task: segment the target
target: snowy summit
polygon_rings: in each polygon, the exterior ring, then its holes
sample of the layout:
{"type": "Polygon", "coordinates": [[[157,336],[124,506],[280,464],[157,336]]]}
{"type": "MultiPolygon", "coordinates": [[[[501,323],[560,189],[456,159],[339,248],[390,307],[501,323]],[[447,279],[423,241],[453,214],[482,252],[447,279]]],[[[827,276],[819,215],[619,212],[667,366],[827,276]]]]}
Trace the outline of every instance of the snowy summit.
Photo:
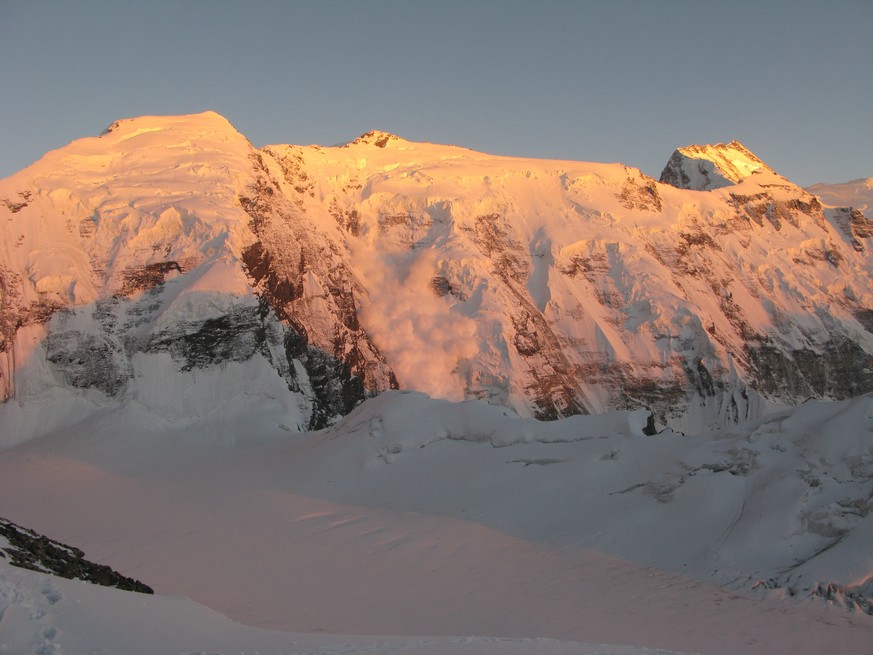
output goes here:
{"type": "Polygon", "coordinates": [[[733,185],[758,172],[774,172],[768,166],[738,141],[734,140],[728,144],[700,145],[691,145],[676,149],[661,174],[660,181],[683,189],[704,190],[714,189],[733,185]]]}

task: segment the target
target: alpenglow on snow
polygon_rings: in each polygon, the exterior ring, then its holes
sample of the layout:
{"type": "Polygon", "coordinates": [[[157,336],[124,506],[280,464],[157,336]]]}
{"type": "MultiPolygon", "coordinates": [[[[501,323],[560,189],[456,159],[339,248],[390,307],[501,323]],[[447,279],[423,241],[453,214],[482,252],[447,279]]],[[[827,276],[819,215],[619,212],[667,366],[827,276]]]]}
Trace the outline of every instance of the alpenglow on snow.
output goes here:
{"type": "MultiPolygon", "coordinates": [[[[169,417],[193,416],[230,403],[277,403],[287,412],[289,430],[327,427],[367,397],[398,387],[448,399],[482,399],[543,420],[616,409],[650,408],[656,425],[690,430],[755,417],[772,405],[795,404],[808,398],[843,399],[873,390],[873,291],[871,287],[870,222],[858,209],[831,207],[776,173],[739,143],[678,148],[658,181],[624,165],[498,157],[454,146],[410,142],[385,132],[371,132],[341,147],[278,145],[256,149],[222,117],[211,113],[119,120],[100,136],[77,140],[0,183],[0,400],[28,408],[50,399],[83,416],[95,401],[133,399],[169,417]]],[[[15,417],[17,440],[50,429],[15,417]]]]}

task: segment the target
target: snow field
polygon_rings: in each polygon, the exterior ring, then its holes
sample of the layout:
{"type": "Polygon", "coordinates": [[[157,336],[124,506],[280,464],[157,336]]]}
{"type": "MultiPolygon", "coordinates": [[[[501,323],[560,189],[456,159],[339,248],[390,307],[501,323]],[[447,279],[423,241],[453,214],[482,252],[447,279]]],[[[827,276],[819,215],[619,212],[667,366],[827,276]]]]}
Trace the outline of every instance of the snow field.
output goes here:
{"type": "Polygon", "coordinates": [[[81,655],[96,653],[124,653],[128,655],[152,655],[159,653],[190,655],[206,653],[242,655],[350,655],[370,653],[399,653],[413,655],[526,655],[532,653],[547,655],[679,655],[668,651],[612,645],[592,645],[548,639],[522,639],[475,637],[380,637],[298,634],[253,628],[234,622],[199,605],[178,597],[145,596],[58,578],[11,567],[4,562],[0,564],[0,653],[46,655],[56,654],[81,655]]]}
{"type": "MultiPolygon", "coordinates": [[[[332,429],[298,435],[279,428],[280,410],[249,414],[247,425],[227,423],[220,414],[175,426],[135,403],[93,417],[72,428],[0,453],[0,513],[84,550],[89,557],[151,584],[159,593],[187,597],[237,621],[260,628],[305,633],[391,635],[476,635],[511,640],[542,638],[588,643],[622,643],[631,647],[707,653],[819,653],[838,645],[846,653],[862,653],[873,640],[870,617],[810,598],[802,583],[831,579],[847,585],[869,581],[868,518],[855,515],[850,530],[827,550],[834,560],[807,559],[775,593],[751,589],[758,577],[769,578],[833,541],[810,528],[809,516],[857,492],[869,493],[867,432],[873,419],[870,396],[846,403],[812,403],[752,426],[698,439],[670,433],[644,437],[642,413],[621,413],[546,423],[515,418],[506,410],[474,401],[460,404],[431,400],[418,394],[393,392],[368,401],[332,429]],[[820,482],[805,499],[791,473],[816,469],[820,482]],[[790,600],[787,586],[795,585],[797,597],[790,600]]],[[[469,648],[487,647],[503,642],[475,642],[469,648]]]]}

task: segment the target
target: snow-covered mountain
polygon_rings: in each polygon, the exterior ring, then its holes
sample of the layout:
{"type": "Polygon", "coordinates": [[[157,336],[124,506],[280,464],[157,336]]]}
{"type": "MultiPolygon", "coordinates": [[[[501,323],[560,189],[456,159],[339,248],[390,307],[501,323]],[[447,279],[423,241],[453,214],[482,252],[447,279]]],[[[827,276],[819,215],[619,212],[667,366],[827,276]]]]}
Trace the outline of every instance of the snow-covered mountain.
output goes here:
{"type": "Polygon", "coordinates": [[[643,653],[652,648],[711,653],[865,652],[871,640],[871,481],[873,477],[873,303],[870,225],[861,209],[804,191],[773,171],[739,143],[679,148],[658,182],[624,165],[499,157],[372,132],[342,147],[252,145],[218,114],[121,120],[100,136],[75,141],[0,184],[0,515],[86,550],[91,558],[155,587],[157,597],[136,597],[0,565],[0,649],[15,652],[165,651],[563,653],[643,653]],[[163,593],[192,598],[250,628],[163,593]],[[628,644],[603,648],[558,640],[628,644]]]}
{"type": "Polygon", "coordinates": [[[660,183],[624,165],[495,157],[454,146],[413,143],[384,132],[371,132],[341,147],[279,145],[256,149],[221,116],[209,112],[192,116],[138,118],[116,122],[102,136],[77,140],[0,183],[0,424],[5,445],[51,430],[51,422],[81,419],[107,403],[136,402],[164,417],[182,421],[205,415],[240,416],[239,408],[281,407],[289,430],[327,426],[362,400],[391,388],[412,389],[450,400],[479,398],[541,419],[645,406],[654,411],[656,425],[692,430],[758,416],[766,409],[811,398],[841,399],[873,390],[873,289],[871,285],[870,223],[858,210],[824,207],[816,197],[776,174],[740,144],[681,148],[672,156],[660,183]],[[64,411],[41,412],[48,402],[64,411]]]}

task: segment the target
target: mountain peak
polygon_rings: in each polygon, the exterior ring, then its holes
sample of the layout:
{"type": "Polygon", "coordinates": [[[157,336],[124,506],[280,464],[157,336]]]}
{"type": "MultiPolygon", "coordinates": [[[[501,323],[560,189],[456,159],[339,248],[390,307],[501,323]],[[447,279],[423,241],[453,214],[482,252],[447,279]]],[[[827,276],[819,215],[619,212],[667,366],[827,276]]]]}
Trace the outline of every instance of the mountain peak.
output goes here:
{"type": "Polygon", "coordinates": [[[736,139],[727,144],[721,143],[705,145],[690,145],[679,148],[674,152],[661,174],[660,181],[683,189],[706,190],[729,186],[738,183],[750,175],[761,172],[774,172],[763,161],[736,139]]]}
{"type": "Polygon", "coordinates": [[[390,142],[404,142],[405,140],[391,133],[378,130],[373,130],[363,134],[351,142],[345,145],[358,145],[362,144],[369,145],[374,145],[380,148],[385,148],[390,142]]]}

